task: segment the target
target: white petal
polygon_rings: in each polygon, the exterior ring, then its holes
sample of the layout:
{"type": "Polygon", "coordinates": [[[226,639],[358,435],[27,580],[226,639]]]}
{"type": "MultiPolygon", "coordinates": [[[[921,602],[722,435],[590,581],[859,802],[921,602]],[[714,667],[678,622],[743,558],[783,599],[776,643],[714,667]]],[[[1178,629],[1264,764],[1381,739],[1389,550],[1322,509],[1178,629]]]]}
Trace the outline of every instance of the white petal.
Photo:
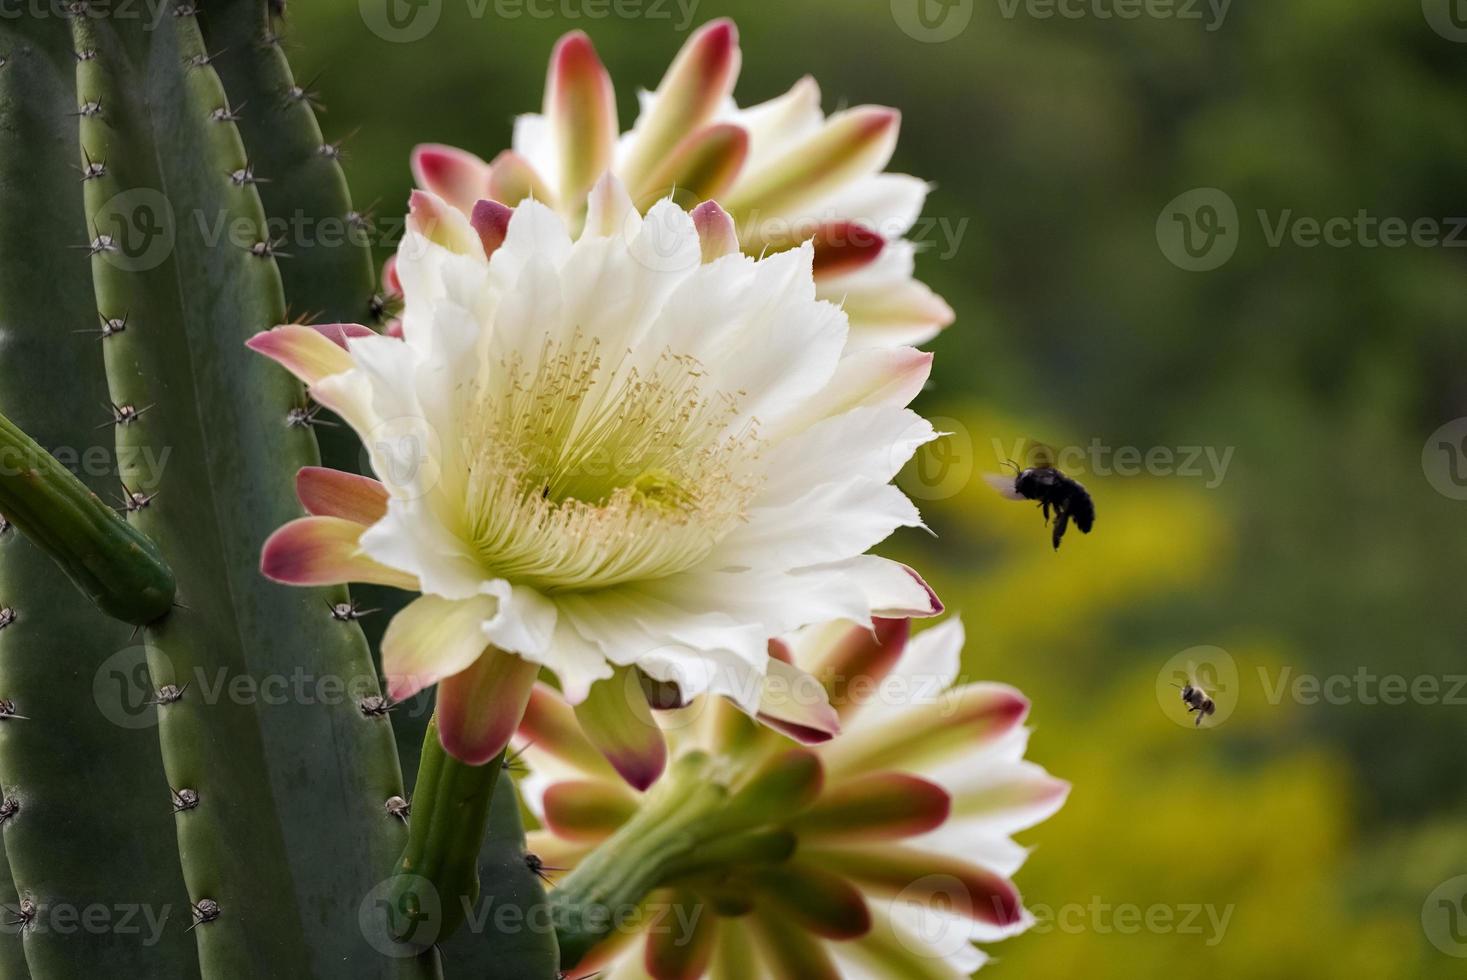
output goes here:
{"type": "Polygon", "coordinates": [[[543,115],[536,113],[526,113],[515,117],[511,144],[513,149],[531,163],[535,170],[541,175],[551,175],[559,173],[559,154],[555,137],[550,123],[543,115]]]}
{"type": "Polygon", "coordinates": [[[502,650],[521,655],[538,663],[544,663],[550,650],[550,642],[557,622],[557,609],[554,603],[532,588],[517,586],[503,580],[492,580],[481,584],[481,592],[499,599],[498,614],[483,624],[483,632],[490,643],[502,650]]]}
{"type": "Polygon", "coordinates": [[[774,447],[763,459],[768,476],[757,505],[770,508],[794,501],[814,487],[834,482],[848,482],[857,479],[888,483],[920,447],[938,437],[931,424],[910,410],[868,405],[816,423],[798,435],[774,447]]]}
{"type": "Polygon", "coordinates": [[[896,487],[867,480],[819,486],[792,501],[766,509],[752,508],[747,523],[727,535],[707,561],[711,567],[726,565],[756,568],[798,568],[835,562],[862,554],[888,537],[896,528],[922,526],[921,518],[912,502],[896,487]]]}
{"type": "Polygon", "coordinates": [[[388,514],[362,534],[361,547],[366,554],[383,564],[419,576],[424,593],[452,599],[467,599],[480,595],[485,576],[462,542],[441,523],[426,499],[395,499],[388,501],[388,514]]]}

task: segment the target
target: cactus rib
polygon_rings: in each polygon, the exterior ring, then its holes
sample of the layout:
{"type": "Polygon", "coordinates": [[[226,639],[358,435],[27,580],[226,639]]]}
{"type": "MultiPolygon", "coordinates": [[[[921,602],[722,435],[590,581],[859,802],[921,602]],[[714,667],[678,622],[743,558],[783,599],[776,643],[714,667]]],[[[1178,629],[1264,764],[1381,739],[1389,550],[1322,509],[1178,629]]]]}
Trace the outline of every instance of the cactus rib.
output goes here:
{"type": "Polygon", "coordinates": [[[406,837],[401,822],[384,813],[384,801],[403,792],[388,724],[360,710],[359,699],[381,694],[357,624],[330,616],[329,606],[347,600],[344,589],[296,590],[263,584],[257,573],[259,547],[270,531],[301,513],[291,491],[294,470],[318,461],[311,427],[288,424],[305,406],[295,381],[243,348],[245,338],[285,318],[277,255],[255,185],[230,178],[250,163],[235,125],[247,107],[227,97],[206,53],[191,7],[179,6],[153,30],[130,20],[74,18],[77,46],[97,53],[77,63],[78,103],[104,107],[80,118],[83,160],[107,160],[107,173],[83,184],[94,241],[113,236],[91,255],[95,292],[106,309],[129,310],[141,323],[103,344],[112,398],[119,403],[156,406],[136,423],[116,428],[119,449],[172,451],[166,475],[127,474],[143,492],[163,491],[158,503],[131,516],[160,546],[176,573],[184,607],[145,632],[153,680],[178,694],[159,715],[164,764],[172,786],[193,789],[200,800],[175,816],[203,976],[434,977],[436,957],[384,958],[359,925],[358,909],[385,875],[406,837]],[[283,698],[268,694],[303,679],[283,698]]]}
{"type": "MultiPolygon", "coordinates": [[[[167,805],[168,788],[138,676],[144,669],[128,627],[102,614],[73,589],[57,566],[34,544],[12,530],[0,531],[0,606],[13,612],[0,634],[0,694],[28,719],[0,722],[0,828],[16,890],[0,898],[0,977],[141,976],[197,978],[195,943],[186,933],[188,901],[167,805]],[[102,917],[105,928],[81,927],[86,911],[102,917]],[[33,917],[26,925],[20,901],[26,901],[33,917]]],[[[64,19],[31,16],[0,21],[0,194],[0,350],[0,408],[53,452],[73,451],[84,481],[102,494],[117,492],[110,430],[93,428],[107,395],[87,256],[73,246],[90,238],[81,210],[72,42],[64,19]]]]}

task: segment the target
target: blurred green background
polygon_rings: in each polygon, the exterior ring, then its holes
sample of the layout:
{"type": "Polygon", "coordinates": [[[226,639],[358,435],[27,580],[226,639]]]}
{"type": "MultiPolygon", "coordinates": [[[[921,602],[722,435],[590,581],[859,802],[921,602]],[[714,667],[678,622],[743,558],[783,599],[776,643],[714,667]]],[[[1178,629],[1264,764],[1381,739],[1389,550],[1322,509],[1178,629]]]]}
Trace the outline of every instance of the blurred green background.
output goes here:
{"type": "Polygon", "coordinates": [[[888,549],[920,566],[969,626],[969,674],[1015,682],[1034,698],[1032,757],[1076,785],[1068,808],[1023,838],[1037,849],[1018,879],[1030,904],[1055,919],[993,951],[989,977],[1459,977],[1467,933],[1460,889],[1432,890],[1467,870],[1467,788],[1460,745],[1467,730],[1467,694],[1452,679],[1467,672],[1465,503],[1458,500],[1433,432],[1467,412],[1467,302],[1459,215],[1467,214],[1467,21],[1445,1],[1282,0],[1229,6],[1117,0],[925,0],[927,19],[913,21],[915,0],[419,0],[398,10],[437,18],[423,38],[393,43],[368,28],[384,0],[292,3],[286,33],[299,77],[315,80],[329,138],[343,137],[355,197],[385,219],[401,213],[410,184],[407,153],[417,141],[453,142],[489,157],[508,145],[513,114],[538,108],[550,46],[568,28],[589,32],[616,80],[624,127],[634,118],[636,88],[653,86],[691,27],[723,14],[738,19],[744,55],[740,103],[773,97],[807,72],[821,81],[827,109],[873,101],[904,111],[903,137],[891,169],[932,179],[918,272],[957,309],[921,407],[955,434],[904,478],[938,536],[905,535],[888,549]],[[1209,449],[1191,476],[1178,459],[1132,476],[1083,460],[1074,472],[1097,496],[1098,527],[1052,554],[1038,514],[1000,500],[977,479],[1025,437],[1062,447],[1209,449]],[[1216,188],[1238,211],[1217,247],[1237,250],[1213,270],[1194,272],[1160,228],[1211,216],[1169,202],[1196,188],[1216,188]],[[1308,221],[1360,214],[1376,219],[1432,220],[1457,243],[1386,246],[1353,225],[1331,245],[1269,236],[1280,221],[1307,237],[1308,221]],[[1214,686],[1219,716],[1194,730],[1166,682],[1195,660],[1214,686]],[[1389,674],[1438,689],[1391,705],[1389,674]],[[1333,696],[1311,698],[1307,678],[1331,679],[1333,696]]]}

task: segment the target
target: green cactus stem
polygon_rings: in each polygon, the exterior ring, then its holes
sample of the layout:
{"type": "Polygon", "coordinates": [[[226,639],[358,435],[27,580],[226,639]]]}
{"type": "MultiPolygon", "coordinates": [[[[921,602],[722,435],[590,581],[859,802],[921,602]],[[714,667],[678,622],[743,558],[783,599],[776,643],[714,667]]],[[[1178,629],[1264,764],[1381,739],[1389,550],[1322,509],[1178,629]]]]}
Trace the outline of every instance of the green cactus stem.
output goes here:
{"type": "Polygon", "coordinates": [[[345,322],[373,324],[373,273],[370,243],[370,216],[354,208],[340,160],[339,144],[327,141],[317,121],[311,83],[296,80],[282,49],[285,19],[274,17],[267,0],[233,0],[211,4],[200,26],[220,79],[236,104],[260,107],[259,111],[242,113],[236,125],[250,152],[250,167],[271,224],[290,240],[291,260],[279,266],[290,314],[326,323],[345,322]]]}
{"type": "Polygon", "coordinates": [[[715,776],[713,759],[702,753],[690,753],[679,758],[646,797],[637,813],[574,869],[549,895],[563,968],[570,969],[615,928],[618,921],[635,912],[653,889],[666,882],[676,867],[687,862],[707,840],[697,827],[719,812],[728,801],[728,790],[715,776]]]}
{"type": "MultiPolygon", "coordinates": [[[[57,565],[31,541],[12,530],[0,530],[0,609],[11,611],[0,634],[0,693],[25,719],[0,720],[0,824],[11,882],[0,896],[0,978],[161,977],[195,980],[198,968],[169,800],[155,729],[156,707],[144,703],[153,696],[133,629],[102,613],[73,589],[57,565]],[[36,909],[31,925],[22,930],[21,899],[36,909]]],[[[81,207],[73,45],[66,20],[50,16],[0,19],[0,255],[0,409],[51,450],[76,452],[82,481],[105,498],[125,494],[116,476],[112,432],[95,428],[108,394],[102,363],[100,326],[86,251],[76,247],[90,238],[81,207]]]]}
{"type": "Polygon", "coordinates": [[[154,27],[138,19],[73,17],[77,80],[82,163],[105,160],[105,171],[83,182],[96,298],[101,308],[130,316],[128,329],[102,344],[112,401],[153,407],[135,423],[115,429],[120,454],[172,452],[165,474],[124,474],[158,500],[130,517],[161,549],[178,577],[181,608],[145,633],[151,677],[163,697],[158,729],[169,784],[194,790],[199,801],[176,814],[178,848],[195,915],[200,972],[207,978],[272,976],[432,978],[437,956],[392,957],[362,924],[362,913],[405,843],[406,829],[387,804],[403,793],[389,722],[376,705],[381,691],[357,623],[331,614],[345,589],[296,589],[264,583],[258,573],[260,546],[271,531],[302,513],[292,491],[294,472],[319,460],[301,388],[284,372],[243,348],[247,337],[285,319],[278,264],[290,248],[271,236],[255,184],[237,177],[251,162],[235,124],[248,108],[225,94],[199,32],[193,5],[180,2],[154,27]]]}
{"type": "Polygon", "coordinates": [[[143,625],[162,618],[172,606],[176,589],[173,575],[154,543],[126,522],[48,452],[5,417],[0,414],[0,514],[50,556],[79,590],[103,612],[127,623],[143,625]]]}
{"type": "Polygon", "coordinates": [[[435,718],[427,726],[413,799],[413,816],[408,843],[396,865],[392,907],[405,914],[393,924],[394,938],[403,943],[435,944],[456,932],[480,897],[478,860],[488,827],[491,803],[503,766],[503,754],[482,765],[469,765],[447,754],[440,742],[435,718]]]}

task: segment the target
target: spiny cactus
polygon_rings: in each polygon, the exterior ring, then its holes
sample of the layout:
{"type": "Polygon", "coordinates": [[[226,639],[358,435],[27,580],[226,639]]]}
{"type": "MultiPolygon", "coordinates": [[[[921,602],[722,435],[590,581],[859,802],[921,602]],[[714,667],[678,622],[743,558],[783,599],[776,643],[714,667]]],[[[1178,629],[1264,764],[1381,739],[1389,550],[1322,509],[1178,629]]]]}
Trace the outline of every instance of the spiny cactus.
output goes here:
{"type": "MultiPolygon", "coordinates": [[[[106,617],[76,591],[49,557],[12,527],[0,533],[0,609],[8,610],[0,637],[0,693],[25,719],[0,723],[0,829],[8,854],[0,952],[0,974],[6,977],[91,975],[197,977],[194,939],[185,932],[188,907],[156,736],[146,725],[146,706],[118,698],[116,684],[132,686],[141,661],[130,627],[106,617]],[[103,910],[108,928],[59,931],[54,916],[78,916],[89,906],[103,910]],[[138,714],[103,713],[96,699],[99,692],[109,705],[138,714]],[[25,923],[22,902],[39,913],[25,923]],[[160,931],[149,924],[168,916],[160,931]]],[[[0,410],[73,466],[104,498],[123,492],[112,472],[111,433],[95,426],[108,419],[97,310],[83,244],[90,239],[81,206],[73,46],[64,20],[5,20],[0,80],[0,278],[0,410]]]]}
{"type": "MultiPolygon", "coordinates": [[[[370,318],[372,274],[366,240],[300,233],[287,249],[271,231],[267,214],[288,223],[302,215],[361,231],[336,158],[284,63],[265,2],[230,0],[201,11],[181,1],[155,21],[87,4],[0,23],[0,235],[8,259],[0,273],[0,410],[51,451],[116,448],[116,465],[85,464],[91,490],[119,495],[120,510],[178,576],[178,604],[137,633],[92,608],[40,549],[10,528],[0,533],[0,640],[0,707],[13,698],[17,717],[0,718],[0,801],[0,821],[15,885],[0,887],[17,942],[0,938],[0,976],[438,977],[437,953],[390,947],[380,921],[382,886],[403,848],[411,814],[375,669],[345,589],[290,590],[258,575],[259,547],[270,530],[301,513],[292,491],[295,471],[319,460],[310,407],[296,381],[242,346],[250,335],[298,313],[346,321],[370,318]],[[105,904],[115,919],[101,930],[47,928],[47,912],[105,904]],[[275,698],[269,685],[304,683],[275,698]],[[115,920],[132,909],[138,932],[115,920]]],[[[524,856],[516,802],[506,780],[479,863],[494,877],[494,900],[524,906],[544,899],[524,856]]],[[[496,952],[480,932],[460,938],[484,976],[553,976],[554,938],[523,933],[496,952]]],[[[345,442],[334,450],[344,460],[359,453],[345,442]]]]}

